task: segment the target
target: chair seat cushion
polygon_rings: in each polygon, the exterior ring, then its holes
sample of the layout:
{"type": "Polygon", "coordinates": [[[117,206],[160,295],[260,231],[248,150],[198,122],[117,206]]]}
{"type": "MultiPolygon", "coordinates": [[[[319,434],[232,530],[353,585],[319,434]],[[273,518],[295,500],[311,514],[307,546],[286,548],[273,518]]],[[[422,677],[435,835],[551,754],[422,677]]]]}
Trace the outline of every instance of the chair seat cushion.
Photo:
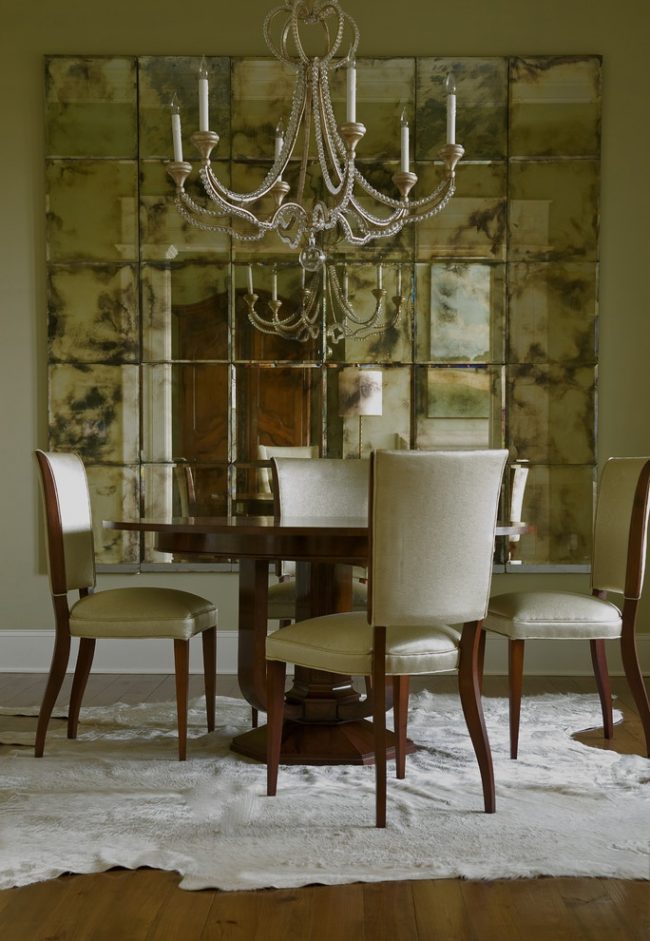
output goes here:
{"type": "Polygon", "coordinates": [[[516,592],[493,596],[489,601],[488,614],[484,623],[485,628],[515,639],[555,638],[578,639],[603,639],[620,637],[622,622],[620,609],[610,602],[593,596],[567,592],[540,591],[536,592],[516,592]]]}
{"type": "MultiPolygon", "coordinates": [[[[295,619],[296,592],[296,580],[290,579],[270,585],[268,591],[268,619],[295,619]]],[[[365,612],[367,608],[367,584],[353,579],[352,586],[352,610],[365,612]]]]}
{"type": "Polygon", "coordinates": [[[195,594],[175,589],[150,587],[134,587],[100,591],[81,598],[73,605],[70,615],[70,635],[81,637],[159,638],[188,639],[200,632],[217,625],[217,609],[213,603],[195,594]]]}
{"type": "MultiPolygon", "coordinates": [[[[365,611],[333,614],[301,621],[280,629],[267,637],[266,654],[269,660],[280,660],[310,668],[352,675],[370,675],[372,668],[373,627],[368,624],[365,611]]],[[[427,674],[457,669],[458,663],[458,648],[460,633],[446,624],[435,627],[425,626],[387,627],[387,641],[386,671],[388,675],[427,674]]]]}

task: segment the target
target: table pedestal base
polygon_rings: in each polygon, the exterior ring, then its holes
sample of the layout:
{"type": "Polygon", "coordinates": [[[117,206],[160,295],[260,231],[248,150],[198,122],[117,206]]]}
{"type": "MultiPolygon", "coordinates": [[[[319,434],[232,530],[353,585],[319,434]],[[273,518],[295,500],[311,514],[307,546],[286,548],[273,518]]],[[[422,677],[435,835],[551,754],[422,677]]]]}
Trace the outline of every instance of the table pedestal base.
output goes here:
{"type": "MultiPolygon", "coordinates": [[[[355,764],[366,765],[374,763],[374,739],[372,722],[362,720],[334,725],[323,725],[284,721],[280,764],[330,765],[343,764],[355,764]]],[[[230,748],[235,752],[266,763],[266,725],[234,737],[230,748]]],[[[387,730],[387,759],[395,759],[394,733],[387,730]]],[[[416,745],[407,739],[406,754],[416,752],[416,745]]]]}

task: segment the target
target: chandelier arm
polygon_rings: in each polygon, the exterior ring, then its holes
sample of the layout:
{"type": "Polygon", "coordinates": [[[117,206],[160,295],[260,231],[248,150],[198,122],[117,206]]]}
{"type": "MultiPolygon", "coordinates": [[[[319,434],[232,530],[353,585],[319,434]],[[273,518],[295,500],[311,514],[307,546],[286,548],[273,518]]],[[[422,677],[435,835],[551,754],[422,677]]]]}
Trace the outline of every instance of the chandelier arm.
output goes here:
{"type": "MultiPolygon", "coordinates": [[[[271,33],[271,27],[274,19],[283,13],[288,13],[290,17],[292,14],[292,5],[291,0],[285,0],[285,3],[281,6],[271,9],[264,19],[263,26],[263,32],[265,43],[275,58],[288,64],[294,64],[298,61],[296,57],[291,57],[283,43],[283,53],[278,49],[273,40],[271,33]]],[[[282,37],[290,25],[290,19],[282,32],[282,37]]]]}
{"type": "Polygon", "coordinates": [[[361,326],[369,326],[374,325],[384,308],[384,303],[386,292],[382,290],[377,292],[375,307],[373,312],[365,319],[356,314],[343,293],[335,270],[333,265],[328,266],[328,286],[330,294],[333,290],[337,302],[344,312],[346,318],[361,326]]]}
{"type": "Polygon", "coordinates": [[[379,315],[385,313],[385,303],[386,291],[381,289],[373,291],[377,302],[374,313],[364,320],[357,316],[343,293],[335,271],[330,273],[336,300],[344,314],[344,318],[340,321],[335,317],[335,322],[328,329],[328,335],[334,339],[338,329],[340,337],[361,338],[365,339],[374,335],[380,335],[396,325],[400,321],[408,299],[401,293],[394,297],[395,309],[393,315],[388,319],[380,319],[379,315]],[[349,325],[350,321],[356,324],[356,329],[351,329],[349,325]]]}
{"type": "Polygon", "coordinates": [[[365,228],[366,235],[361,236],[355,235],[350,226],[349,222],[345,216],[340,216],[339,221],[345,231],[347,241],[356,246],[364,246],[375,239],[388,238],[399,233],[403,224],[401,219],[394,223],[389,229],[383,230],[375,230],[371,231],[365,228]]]}
{"type": "MultiPolygon", "coordinates": [[[[416,200],[409,199],[408,204],[409,209],[416,209],[428,205],[433,201],[439,198],[450,186],[455,187],[455,173],[448,173],[432,192],[426,196],[416,200]]],[[[379,202],[391,208],[399,208],[405,206],[405,201],[389,197],[377,190],[363,175],[357,168],[356,170],[356,179],[360,186],[370,195],[379,202]]]]}
{"type": "Polygon", "coordinates": [[[194,227],[206,231],[223,232],[241,241],[253,242],[261,240],[267,233],[263,230],[248,235],[240,233],[231,226],[214,222],[202,222],[199,217],[203,214],[214,217],[222,215],[218,213],[211,213],[196,204],[184,192],[176,197],[175,202],[176,209],[185,220],[194,227]]]}
{"type": "Polygon", "coordinates": [[[383,229],[392,225],[399,220],[404,218],[408,213],[408,205],[403,204],[387,217],[375,216],[372,212],[361,205],[355,196],[351,196],[350,205],[352,206],[359,217],[378,229],[383,229]]]}
{"type": "Polygon", "coordinates": [[[405,223],[419,222],[433,217],[445,209],[455,192],[455,186],[452,184],[449,190],[439,202],[434,206],[425,211],[415,214],[411,214],[399,218],[388,228],[376,230],[366,230],[366,235],[358,236],[354,234],[346,217],[340,216],[339,221],[345,230],[347,239],[350,243],[359,246],[364,246],[375,239],[388,238],[399,233],[405,223]]]}
{"type": "Polygon", "coordinates": [[[379,314],[385,312],[384,301],[385,291],[377,289],[373,292],[378,302],[374,312],[365,321],[357,317],[342,292],[335,274],[334,277],[334,292],[336,299],[335,303],[331,290],[328,286],[328,292],[334,316],[334,322],[328,326],[326,331],[328,338],[335,342],[345,338],[366,339],[372,336],[384,334],[387,330],[397,325],[402,316],[406,298],[400,295],[393,298],[395,305],[395,311],[389,319],[380,319],[379,314]],[[336,302],[341,306],[343,317],[340,321],[336,314],[336,302]],[[353,329],[350,325],[351,321],[356,325],[353,329]]]}
{"type": "MultiPolygon", "coordinates": [[[[338,125],[331,101],[331,96],[329,86],[329,78],[328,69],[323,70],[321,80],[324,93],[324,104],[328,128],[335,143],[336,149],[344,163],[347,156],[347,148],[338,130],[338,125]]],[[[347,61],[343,60],[343,64],[347,61]]]]}
{"type": "Polygon", "coordinates": [[[199,173],[208,197],[217,205],[221,207],[226,215],[232,215],[237,217],[260,229],[264,232],[270,231],[273,227],[270,223],[260,219],[249,210],[230,201],[224,197],[214,184],[218,182],[212,173],[208,164],[200,168],[199,173]]]}
{"type": "Polygon", "coordinates": [[[230,189],[220,182],[213,171],[211,165],[207,162],[201,167],[200,172],[203,180],[203,170],[207,170],[211,184],[211,189],[220,195],[221,199],[230,202],[251,203],[269,194],[273,187],[281,178],[288,164],[296,144],[299,126],[304,113],[306,93],[306,84],[303,71],[299,69],[296,81],[291,111],[287,127],[284,144],[281,151],[258,188],[248,193],[239,193],[230,189]]]}
{"type": "Polygon", "coordinates": [[[306,183],[307,169],[310,146],[310,130],[313,117],[313,95],[311,85],[307,84],[305,91],[304,115],[303,144],[303,151],[301,162],[297,191],[297,198],[301,203],[304,199],[304,192],[306,183]]]}
{"type": "Polygon", "coordinates": [[[336,196],[341,192],[345,178],[345,157],[343,167],[339,163],[337,149],[332,139],[338,134],[336,124],[330,125],[326,103],[329,97],[324,93],[323,80],[326,71],[315,66],[312,76],[313,95],[315,102],[314,124],[318,156],[324,182],[330,194],[336,196]],[[330,175],[323,139],[323,130],[330,162],[333,167],[338,178],[338,183],[334,183],[330,175]]]}

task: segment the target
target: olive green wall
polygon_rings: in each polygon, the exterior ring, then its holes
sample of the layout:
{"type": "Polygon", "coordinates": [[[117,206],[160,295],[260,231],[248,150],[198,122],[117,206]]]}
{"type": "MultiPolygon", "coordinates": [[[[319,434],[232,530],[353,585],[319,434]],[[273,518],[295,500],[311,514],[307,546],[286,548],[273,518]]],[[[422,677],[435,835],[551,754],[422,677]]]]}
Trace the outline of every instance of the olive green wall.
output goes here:
{"type": "MultiPolygon", "coordinates": [[[[44,629],[51,627],[50,603],[44,576],[32,450],[46,445],[46,333],[42,100],[43,55],[48,54],[266,54],[260,24],[275,0],[185,5],[162,0],[112,0],[108,4],[90,0],[0,0],[0,176],[3,186],[0,214],[0,366],[1,438],[4,458],[1,515],[3,534],[0,568],[0,631],[44,629]]],[[[464,0],[446,4],[417,0],[345,0],[344,6],[361,28],[361,55],[525,55],[593,53],[604,56],[600,321],[599,461],[610,455],[650,454],[650,363],[650,319],[647,299],[650,193],[644,172],[650,148],[650,61],[646,53],[650,26],[650,4],[645,0],[464,0]]],[[[223,627],[234,626],[235,576],[185,576],[186,585],[218,599],[223,627]]],[[[509,582],[587,586],[585,576],[500,576],[495,587],[501,591],[509,582]]],[[[642,610],[642,631],[650,631],[650,602],[642,610]]],[[[111,577],[111,585],[128,580],[111,577]]]]}

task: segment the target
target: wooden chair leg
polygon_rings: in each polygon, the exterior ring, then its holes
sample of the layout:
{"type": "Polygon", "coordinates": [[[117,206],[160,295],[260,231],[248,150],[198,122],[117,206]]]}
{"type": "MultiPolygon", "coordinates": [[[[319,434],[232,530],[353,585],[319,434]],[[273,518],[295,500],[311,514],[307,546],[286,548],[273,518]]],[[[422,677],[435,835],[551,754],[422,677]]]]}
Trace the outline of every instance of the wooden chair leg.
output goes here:
{"type": "Polygon", "coordinates": [[[187,722],[189,675],[189,640],[174,639],[174,646],[175,676],[178,732],[178,749],[179,761],[186,761],[187,747],[187,722]]]}
{"type": "Polygon", "coordinates": [[[48,678],[39,714],[35,742],[35,757],[43,757],[45,739],[51,714],[62,685],[68,663],[70,648],[70,634],[57,634],[48,678]]]}
{"type": "Polygon", "coordinates": [[[479,688],[482,696],[483,692],[484,666],[486,642],[486,631],[482,629],[480,634],[478,654],[478,661],[477,666],[478,672],[479,688]]]}
{"type": "Polygon", "coordinates": [[[518,746],[521,704],[523,685],[523,673],[525,646],[525,641],[520,639],[510,639],[508,645],[509,675],[509,714],[510,736],[510,759],[516,759],[518,755],[518,746]]]}
{"type": "Polygon", "coordinates": [[[393,676],[393,696],[395,745],[396,778],[405,779],[406,747],[409,691],[409,675],[393,676]]]}
{"type": "MultiPolygon", "coordinates": [[[[251,728],[258,728],[259,722],[259,710],[252,706],[251,711],[251,728]]],[[[286,627],[292,623],[292,619],[280,619],[278,623],[279,623],[279,628],[286,627]]]]}
{"type": "Polygon", "coordinates": [[[202,631],[202,645],[204,676],[204,685],[206,704],[207,729],[210,733],[215,727],[215,706],[216,684],[216,626],[202,631]]]}
{"type": "Polygon", "coordinates": [[[386,672],[385,668],[386,628],[375,626],[374,633],[372,687],[373,685],[373,720],[376,784],[376,828],[386,828],[387,781],[386,758],[386,672]]]}
{"type": "Polygon", "coordinates": [[[621,640],[621,655],[626,677],[637,708],[644,732],[646,744],[646,754],[650,759],[650,705],[644,679],[638,659],[638,655],[633,631],[624,631],[621,640]]]}
{"type": "Polygon", "coordinates": [[[96,642],[96,638],[80,638],[78,654],[71,691],[68,719],[67,737],[75,740],[77,736],[80,708],[92,665],[96,642]]]}
{"type": "Polygon", "coordinates": [[[611,690],[607,665],[605,643],[603,639],[590,639],[591,658],[602,710],[604,739],[612,739],[614,734],[611,690]]]}
{"type": "Polygon", "coordinates": [[[286,665],[285,661],[267,661],[267,796],[275,796],[277,792],[277,782],[282,738],[286,665]]]}
{"type": "Polygon", "coordinates": [[[480,639],[482,622],[469,622],[464,625],[461,637],[458,676],[459,690],[462,707],[470,736],[478,762],[483,786],[484,806],[486,813],[495,813],[495,784],[491,751],[483,714],[479,682],[478,667],[480,639]]]}

